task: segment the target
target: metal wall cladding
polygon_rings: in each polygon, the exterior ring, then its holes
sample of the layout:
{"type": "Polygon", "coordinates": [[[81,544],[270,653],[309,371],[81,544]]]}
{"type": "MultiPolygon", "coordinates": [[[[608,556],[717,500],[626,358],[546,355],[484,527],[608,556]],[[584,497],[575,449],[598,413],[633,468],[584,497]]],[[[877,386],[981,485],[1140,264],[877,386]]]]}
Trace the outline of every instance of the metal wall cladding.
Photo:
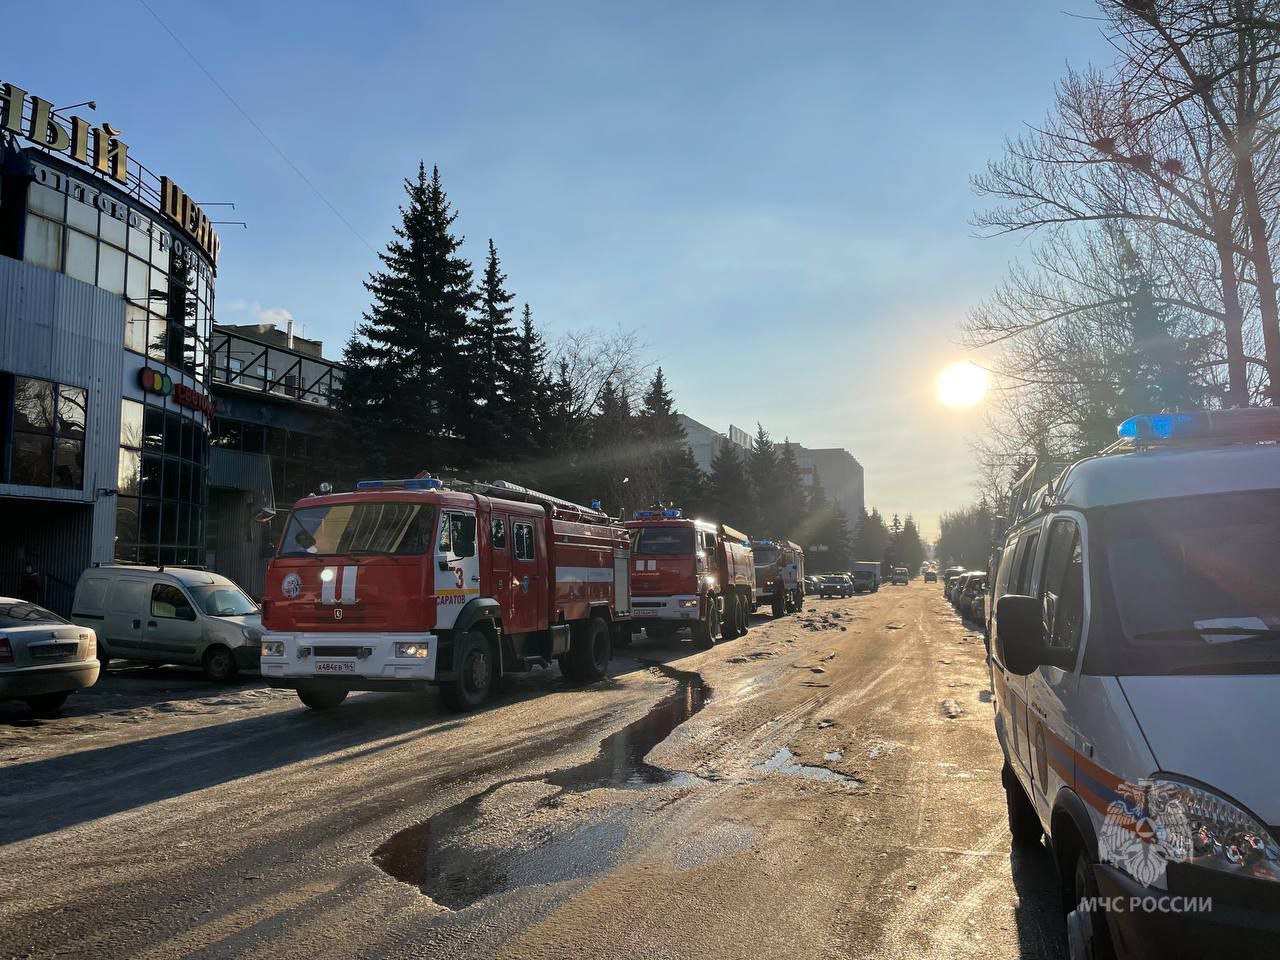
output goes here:
{"type": "Polygon", "coordinates": [[[97,491],[115,489],[117,482],[122,385],[125,354],[123,345],[124,301],[120,296],[54,272],[0,256],[0,370],[87,388],[88,396],[83,486],[77,491],[0,483],[0,584],[11,578],[17,558],[34,552],[43,575],[73,585],[85,565],[112,559],[115,528],[115,497],[97,491]],[[13,518],[23,510],[33,522],[19,524],[13,518]],[[41,501],[24,506],[23,499],[41,501]]]}
{"type": "Polygon", "coordinates": [[[266,511],[275,510],[270,459],[267,455],[212,448],[209,457],[209,496],[208,513],[209,529],[216,532],[206,547],[214,552],[214,567],[255,597],[261,597],[269,558],[265,554],[271,531],[269,525],[255,520],[266,511]]]}

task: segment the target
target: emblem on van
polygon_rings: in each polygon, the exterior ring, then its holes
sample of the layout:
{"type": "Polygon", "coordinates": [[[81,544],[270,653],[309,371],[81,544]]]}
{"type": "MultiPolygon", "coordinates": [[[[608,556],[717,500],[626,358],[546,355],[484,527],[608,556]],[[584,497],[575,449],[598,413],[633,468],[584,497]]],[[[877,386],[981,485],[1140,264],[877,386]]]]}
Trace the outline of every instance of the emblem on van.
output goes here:
{"type": "Polygon", "coordinates": [[[299,595],[301,586],[301,578],[295,573],[289,573],[283,580],[281,586],[282,593],[286,598],[291,599],[295,598],[299,595]]]}
{"type": "Polygon", "coordinates": [[[343,618],[344,612],[341,607],[335,607],[333,611],[333,616],[335,620],[340,620],[343,618]]]}
{"type": "Polygon", "coordinates": [[[1190,851],[1178,841],[1190,835],[1188,817],[1181,803],[1170,801],[1171,788],[1144,780],[1137,783],[1121,782],[1115,789],[1117,799],[1110,803],[1098,839],[1100,861],[1122,868],[1141,884],[1151,886],[1164,876],[1167,862],[1185,862],[1190,851]]]}

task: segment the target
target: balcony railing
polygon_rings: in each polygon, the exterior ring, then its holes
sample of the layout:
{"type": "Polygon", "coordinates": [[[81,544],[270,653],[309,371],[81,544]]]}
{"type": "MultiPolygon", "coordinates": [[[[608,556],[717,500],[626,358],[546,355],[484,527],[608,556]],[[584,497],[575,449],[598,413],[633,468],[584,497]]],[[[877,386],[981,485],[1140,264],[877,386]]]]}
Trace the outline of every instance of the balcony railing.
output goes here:
{"type": "Polygon", "coordinates": [[[339,364],[266,343],[244,335],[220,330],[215,326],[210,339],[209,366],[211,379],[215,383],[256,391],[321,406],[332,406],[341,387],[344,370],[339,364]]]}

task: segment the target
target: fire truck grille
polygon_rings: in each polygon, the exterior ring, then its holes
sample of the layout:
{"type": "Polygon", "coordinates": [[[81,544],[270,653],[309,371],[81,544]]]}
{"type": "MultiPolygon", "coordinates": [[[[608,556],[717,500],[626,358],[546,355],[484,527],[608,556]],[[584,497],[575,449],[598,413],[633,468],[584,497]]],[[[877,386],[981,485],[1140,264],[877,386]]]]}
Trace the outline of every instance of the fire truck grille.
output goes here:
{"type": "Polygon", "coordinates": [[[666,604],[662,601],[646,601],[636,600],[632,602],[633,607],[652,608],[662,607],[666,604]]]}
{"type": "Polygon", "coordinates": [[[364,648],[360,646],[338,645],[317,645],[313,647],[315,657],[357,658],[361,656],[364,648]]]}

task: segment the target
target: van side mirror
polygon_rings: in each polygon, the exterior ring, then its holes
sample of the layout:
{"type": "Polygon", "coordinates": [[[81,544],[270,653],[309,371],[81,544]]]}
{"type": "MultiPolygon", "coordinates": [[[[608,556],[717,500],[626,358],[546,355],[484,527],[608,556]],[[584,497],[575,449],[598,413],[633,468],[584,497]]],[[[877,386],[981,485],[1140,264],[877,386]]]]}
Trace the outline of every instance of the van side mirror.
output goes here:
{"type": "Polygon", "coordinates": [[[1010,594],[999,598],[996,608],[996,647],[999,657],[1010,672],[1019,676],[1028,675],[1047,662],[1041,604],[1037,597],[1010,594]]]}

